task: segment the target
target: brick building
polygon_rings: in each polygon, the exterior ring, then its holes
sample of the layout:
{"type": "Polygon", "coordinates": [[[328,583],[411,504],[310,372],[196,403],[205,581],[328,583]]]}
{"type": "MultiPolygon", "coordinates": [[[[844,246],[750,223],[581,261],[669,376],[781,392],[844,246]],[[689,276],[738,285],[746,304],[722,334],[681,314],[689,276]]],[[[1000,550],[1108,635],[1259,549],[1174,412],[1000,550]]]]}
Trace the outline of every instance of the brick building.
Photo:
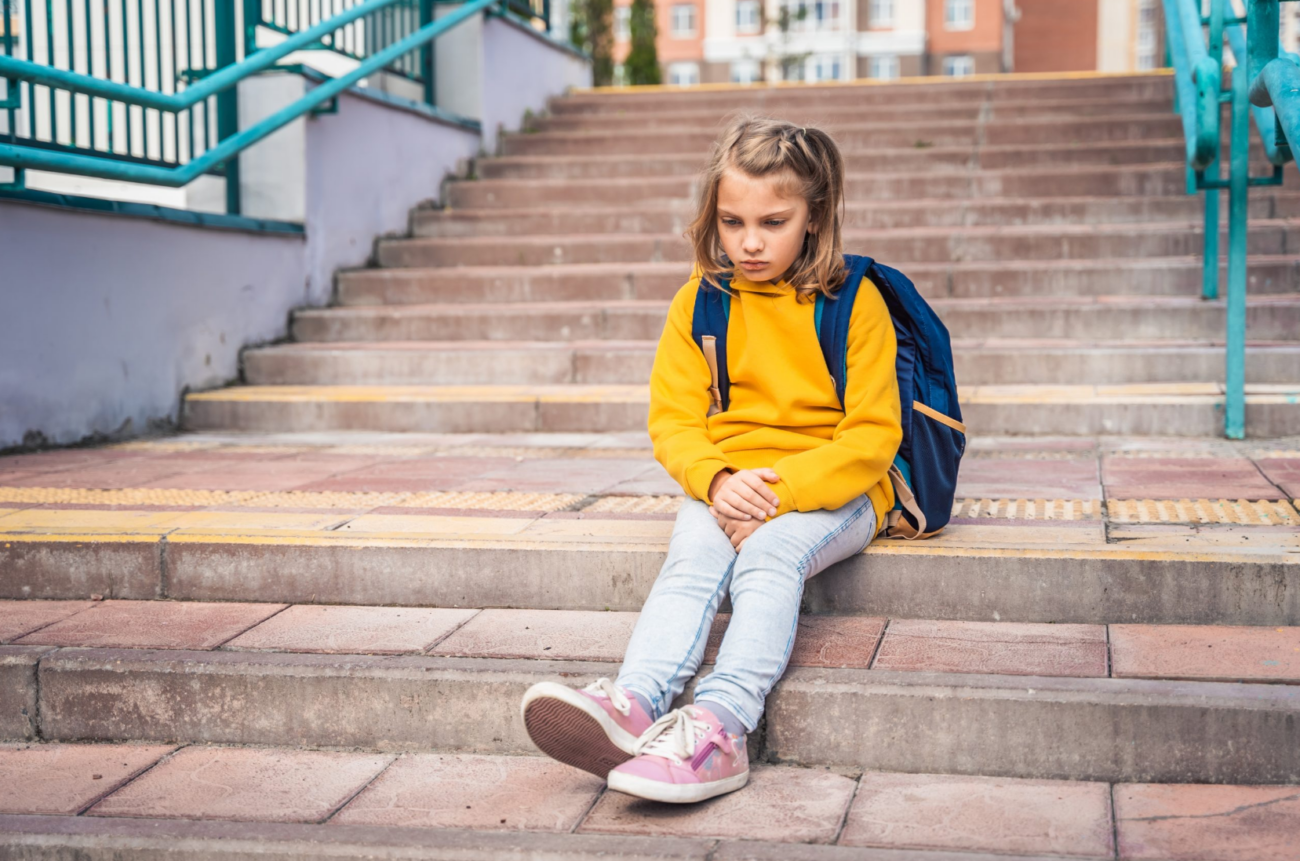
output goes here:
{"type": "MultiPolygon", "coordinates": [[[[658,47],[664,83],[685,86],[707,83],[743,83],[783,79],[782,66],[789,68],[788,78],[810,82],[862,78],[886,79],[924,75],[960,76],[1010,71],[1133,70],[1159,66],[1159,0],[657,0],[658,47]],[[775,25],[783,6],[794,12],[808,10],[784,35],[775,25]]],[[[628,54],[630,0],[615,0],[615,46],[616,82],[621,81],[621,62],[628,54]]]]}

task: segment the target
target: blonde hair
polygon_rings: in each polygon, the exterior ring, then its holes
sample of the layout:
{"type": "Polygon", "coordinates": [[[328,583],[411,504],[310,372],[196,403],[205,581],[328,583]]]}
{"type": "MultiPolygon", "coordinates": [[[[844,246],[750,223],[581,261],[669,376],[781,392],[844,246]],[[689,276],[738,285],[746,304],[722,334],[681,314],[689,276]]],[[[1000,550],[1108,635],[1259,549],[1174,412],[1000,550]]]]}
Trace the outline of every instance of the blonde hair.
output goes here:
{"type": "Polygon", "coordinates": [[[809,207],[809,226],[816,225],[816,231],[807,233],[803,248],[793,264],[787,281],[795,288],[798,297],[811,300],[818,291],[830,298],[845,279],[841,232],[844,197],[844,165],[841,153],[831,137],[822,129],[744,113],[732,120],[712,146],[709,162],[700,177],[695,218],[683,234],[692,244],[695,262],[702,275],[717,285],[717,276],[734,273],[735,267],[724,262],[717,224],[718,189],[723,173],[731,169],[752,178],[773,177],[782,196],[801,195],[809,207]]]}

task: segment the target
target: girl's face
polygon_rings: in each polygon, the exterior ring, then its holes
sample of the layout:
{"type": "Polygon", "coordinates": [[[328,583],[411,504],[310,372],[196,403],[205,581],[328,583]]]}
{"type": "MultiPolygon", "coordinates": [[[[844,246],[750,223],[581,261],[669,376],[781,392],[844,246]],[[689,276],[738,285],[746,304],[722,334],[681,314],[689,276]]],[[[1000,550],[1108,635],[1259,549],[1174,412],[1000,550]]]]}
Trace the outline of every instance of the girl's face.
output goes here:
{"type": "Polygon", "coordinates": [[[720,179],[718,191],[717,222],[720,242],[729,259],[752,281],[778,281],[784,278],[802,250],[806,232],[816,232],[816,225],[809,225],[809,206],[801,196],[787,197],[779,195],[774,177],[753,178],[737,171],[727,170],[720,179]]]}

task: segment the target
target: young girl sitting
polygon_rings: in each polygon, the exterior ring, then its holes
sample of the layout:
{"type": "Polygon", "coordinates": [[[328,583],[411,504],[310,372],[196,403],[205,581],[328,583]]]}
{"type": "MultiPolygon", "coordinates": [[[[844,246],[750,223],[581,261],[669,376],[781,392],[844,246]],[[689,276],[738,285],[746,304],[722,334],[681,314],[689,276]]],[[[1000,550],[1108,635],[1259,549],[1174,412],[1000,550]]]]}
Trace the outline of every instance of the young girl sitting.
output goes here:
{"type": "Polygon", "coordinates": [[[841,153],[826,132],[771,119],[741,117],[724,130],[702,179],[698,215],[686,233],[694,244],[692,278],[675,294],[657,350],[650,381],[649,432],[657,459],[688,495],[676,518],[666,559],[637,622],[616,681],[603,678],[580,690],[547,681],[530,687],[521,705],[527,730],[542,752],[607,779],[611,789],[658,801],[693,802],[741,788],[749,777],[746,735],[757,727],[769,692],[785,670],[794,641],[805,580],[836,562],[863,551],[879,532],[895,499],[887,472],[902,440],[895,332],[881,293],[865,278],[851,312],[843,410],[814,329],[814,299],[820,290],[830,301],[845,278],[841,235],[844,171],[841,153]],[[710,367],[691,331],[697,291],[718,288],[719,276],[731,276],[726,355],[730,397],[725,411],[711,385],[710,367]],[[712,622],[725,594],[733,611],[712,672],[697,682],[693,704],[669,710],[701,663],[712,622]]]}

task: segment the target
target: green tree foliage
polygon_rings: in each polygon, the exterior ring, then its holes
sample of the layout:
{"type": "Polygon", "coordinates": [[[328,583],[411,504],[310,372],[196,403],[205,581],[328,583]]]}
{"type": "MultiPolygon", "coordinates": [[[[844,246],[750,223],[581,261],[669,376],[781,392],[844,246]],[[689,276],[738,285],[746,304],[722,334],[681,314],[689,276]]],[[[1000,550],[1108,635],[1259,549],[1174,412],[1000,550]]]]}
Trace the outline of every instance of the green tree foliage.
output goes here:
{"type": "Polygon", "coordinates": [[[657,27],[654,0],[633,0],[630,12],[630,51],[624,63],[625,80],[628,84],[637,85],[661,84],[662,80],[656,49],[657,27]]]}
{"type": "Polygon", "coordinates": [[[570,0],[570,42],[592,55],[594,86],[610,86],[613,81],[613,67],[612,52],[613,42],[612,15],[613,5],[612,0],[570,0]]]}

